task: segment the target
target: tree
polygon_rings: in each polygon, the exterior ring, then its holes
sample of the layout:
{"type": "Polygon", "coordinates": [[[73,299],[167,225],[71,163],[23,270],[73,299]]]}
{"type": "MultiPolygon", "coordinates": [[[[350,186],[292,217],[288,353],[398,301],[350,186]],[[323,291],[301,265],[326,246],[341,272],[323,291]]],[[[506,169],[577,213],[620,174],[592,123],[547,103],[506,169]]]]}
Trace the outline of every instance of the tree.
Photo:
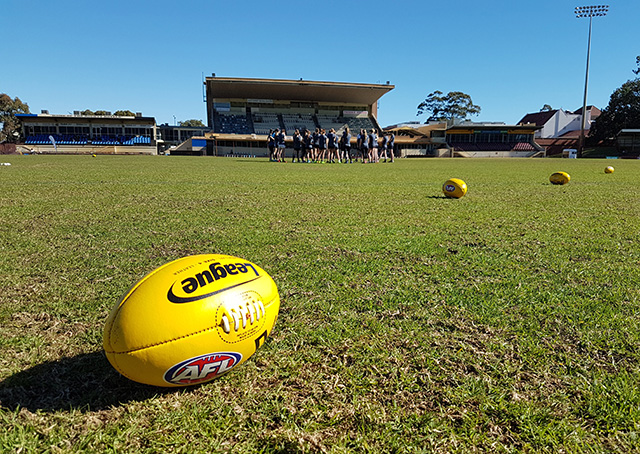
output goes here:
{"type": "Polygon", "coordinates": [[[479,114],[481,110],[480,106],[474,105],[470,96],[462,92],[457,91],[448,93],[446,96],[440,91],[433,91],[424,101],[418,105],[418,116],[424,113],[430,114],[427,120],[447,120],[457,118],[466,119],[468,115],[475,115],[479,114]]]}
{"type": "Polygon", "coordinates": [[[183,121],[179,121],[177,125],[184,127],[203,127],[205,126],[201,120],[194,119],[190,119],[190,120],[183,121]]]}
{"type": "Polygon", "coordinates": [[[83,111],[82,110],[81,115],[88,116],[92,116],[96,114],[91,110],[87,109],[83,111]]]}
{"type": "Polygon", "coordinates": [[[28,105],[24,103],[17,97],[13,99],[5,93],[0,93],[0,123],[2,123],[2,129],[0,132],[0,142],[16,142],[21,135],[21,122],[16,116],[16,114],[25,113],[30,113],[28,105]]]}
{"type": "Polygon", "coordinates": [[[119,110],[113,113],[116,116],[134,116],[135,118],[135,113],[134,113],[129,110],[119,110]]]}
{"type": "Polygon", "coordinates": [[[601,114],[592,124],[590,130],[590,138],[598,141],[616,137],[621,129],[640,129],[640,78],[628,81],[619,88],[611,95],[609,103],[607,107],[603,109],[601,114]]]}
{"type": "Polygon", "coordinates": [[[540,112],[548,112],[553,110],[552,106],[548,104],[545,104],[540,110],[540,112]]]}

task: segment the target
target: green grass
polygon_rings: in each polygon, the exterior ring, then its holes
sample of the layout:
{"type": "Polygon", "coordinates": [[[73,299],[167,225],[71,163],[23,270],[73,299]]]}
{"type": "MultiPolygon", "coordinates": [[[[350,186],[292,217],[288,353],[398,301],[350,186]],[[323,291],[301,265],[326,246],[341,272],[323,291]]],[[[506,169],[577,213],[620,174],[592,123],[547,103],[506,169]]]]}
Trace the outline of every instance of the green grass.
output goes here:
{"type": "Polygon", "coordinates": [[[614,160],[615,174],[602,173],[609,160],[442,159],[400,160],[393,164],[310,165],[223,158],[156,157],[4,156],[12,165],[0,169],[0,452],[333,452],[640,452],[640,272],[640,161],[614,160]],[[196,253],[226,253],[252,260],[271,274],[279,288],[283,306],[271,339],[245,365],[212,383],[176,391],[139,385],[118,375],[102,354],[102,327],[111,308],[136,280],[169,260],[196,253]],[[459,201],[442,198],[441,184],[450,177],[463,178],[470,188],[459,201]],[[568,186],[551,186],[547,177],[560,169],[572,175],[568,186]]]}

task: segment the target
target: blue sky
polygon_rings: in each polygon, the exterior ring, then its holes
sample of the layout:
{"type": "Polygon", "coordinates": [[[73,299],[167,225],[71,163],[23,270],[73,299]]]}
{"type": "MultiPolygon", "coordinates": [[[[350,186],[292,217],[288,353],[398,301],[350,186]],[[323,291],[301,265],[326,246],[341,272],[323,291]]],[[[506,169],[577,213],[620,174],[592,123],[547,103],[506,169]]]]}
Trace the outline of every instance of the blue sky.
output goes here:
{"type": "MultiPolygon", "coordinates": [[[[127,109],[155,117],[159,124],[195,118],[207,122],[202,93],[202,74],[229,77],[279,78],[368,83],[392,83],[396,88],[381,98],[378,118],[381,126],[425,118],[416,116],[416,107],[431,91],[464,91],[483,109],[473,120],[516,123],[528,112],[537,112],[545,104],[574,111],[582,106],[589,19],[575,19],[574,7],[599,3],[560,0],[518,1],[319,1],[152,1],[65,1],[0,0],[5,45],[0,73],[0,91],[21,98],[36,113],[45,108],[53,114],[66,114],[75,110],[112,110],[127,109]]],[[[605,108],[612,92],[632,77],[640,50],[640,0],[611,1],[608,16],[594,18],[588,103],[605,108]]]]}

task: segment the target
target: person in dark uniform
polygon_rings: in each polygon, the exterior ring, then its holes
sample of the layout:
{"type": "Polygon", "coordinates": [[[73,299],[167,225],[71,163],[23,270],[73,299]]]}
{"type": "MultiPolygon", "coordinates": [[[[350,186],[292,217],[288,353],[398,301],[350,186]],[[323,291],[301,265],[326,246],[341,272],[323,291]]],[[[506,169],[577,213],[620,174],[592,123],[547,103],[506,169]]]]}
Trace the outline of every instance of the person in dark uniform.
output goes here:
{"type": "Polygon", "coordinates": [[[395,136],[395,135],[392,131],[389,136],[388,146],[389,154],[390,152],[391,163],[395,162],[394,156],[395,136]]]}
{"type": "Polygon", "coordinates": [[[313,138],[311,133],[309,130],[305,130],[304,136],[303,138],[305,150],[305,157],[304,155],[305,162],[309,163],[310,161],[313,157],[313,138]]]}
{"type": "Polygon", "coordinates": [[[339,156],[337,151],[338,145],[338,138],[334,128],[330,128],[328,135],[327,133],[328,147],[328,154],[329,154],[328,158],[331,163],[338,162],[340,161],[339,156]]]}
{"type": "Polygon", "coordinates": [[[362,162],[365,163],[369,162],[369,142],[366,131],[365,129],[361,129],[359,136],[360,136],[360,149],[362,157],[362,162]]]}
{"type": "Polygon", "coordinates": [[[388,158],[387,153],[389,137],[385,134],[382,135],[382,140],[380,146],[380,160],[383,160],[383,162],[387,162],[388,158]]]}
{"type": "Polygon", "coordinates": [[[301,149],[303,144],[302,141],[302,135],[301,135],[299,130],[297,129],[296,128],[293,137],[293,143],[294,155],[292,161],[293,162],[302,162],[301,157],[301,149]]]}
{"type": "Polygon", "coordinates": [[[275,151],[276,147],[275,140],[275,132],[272,130],[270,130],[268,136],[267,141],[267,145],[269,152],[269,160],[271,161],[275,161],[275,151]]]}
{"type": "Polygon", "coordinates": [[[318,145],[319,153],[320,155],[318,159],[319,161],[324,163],[326,159],[327,155],[328,144],[326,132],[324,129],[321,129],[320,132],[318,139],[318,145]]]}
{"type": "Polygon", "coordinates": [[[286,162],[285,160],[285,156],[286,142],[285,144],[286,137],[285,130],[280,130],[276,137],[278,151],[277,152],[278,158],[278,162],[286,162]]]}
{"type": "Polygon", "coordinates": [[[313,141],[313,154],[312,158],[313,162],[318,162],[319,158],[320,149],[319,148],[319,143],[320,129],[318,128],[317,127],[312,135],[313,141]]]}
{"type": "Polygon", "coordinates": [[[372,128],[370,132],[368,137],[370,162],[378,163],[378,137],[376,133],[376,130],[372,128]]]}
{"type": "Polygon", "coordinates": [[[351,152],[351,136],[350,131],[348,125],[344,130],[341,138],[340,143],[341,150],[343,162],[348,163],[346,162],[352,163],[351,152]]]}

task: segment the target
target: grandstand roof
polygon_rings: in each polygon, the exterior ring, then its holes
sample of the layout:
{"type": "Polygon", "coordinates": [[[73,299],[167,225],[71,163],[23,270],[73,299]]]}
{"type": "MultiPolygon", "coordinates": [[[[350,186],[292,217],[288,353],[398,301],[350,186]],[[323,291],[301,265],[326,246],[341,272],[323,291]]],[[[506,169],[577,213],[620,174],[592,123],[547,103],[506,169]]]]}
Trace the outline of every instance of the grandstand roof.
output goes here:
{"type": "Polygon", "coordinates": [[[107,116],[85,115],[62,115],[40,114],[16,114],[16,117],[19,117],[22,122],[37,122],[60,123],[75,123],[79,124],[86,123],[138,123],[155,124],[155,117],[131,116],[117,116],[111,115],[107,116]]]}
{"type": "Polygon", "coordinates": [[[372,105],[386,93],[392,90],[396,86],[388,84],[369,84],[296,80],[266,79],[238,78],[206,77],[206,83],[208,92],[212,98],[233,99],[271,99],[323,102],[339,102],[347,104],[353,104],[372,105]]]}

